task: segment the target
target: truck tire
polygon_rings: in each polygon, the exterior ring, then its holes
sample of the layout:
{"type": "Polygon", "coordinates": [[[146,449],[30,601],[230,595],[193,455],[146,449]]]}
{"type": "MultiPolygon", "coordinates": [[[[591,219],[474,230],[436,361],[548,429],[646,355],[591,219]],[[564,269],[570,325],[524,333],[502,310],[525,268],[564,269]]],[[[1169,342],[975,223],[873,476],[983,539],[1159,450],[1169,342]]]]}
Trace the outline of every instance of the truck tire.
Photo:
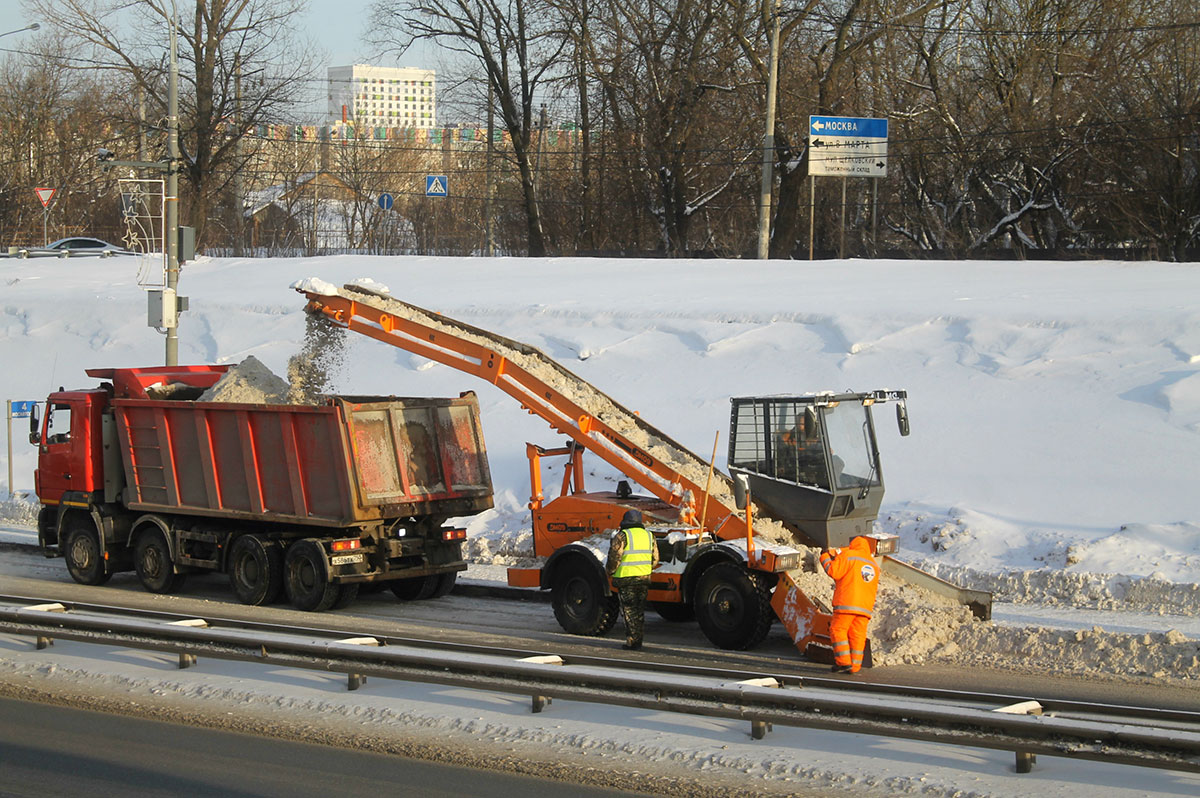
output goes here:
{"type": "Polygon", "coordinates": [[[457,576],[457,572],[450,572],[440,574],[436,576],[436,584],[430,598],[441,598],[449,594],[452,590],[456,583],[457,576]]]}
{"type": "Polygon", "coordinates": [[[577,556],[559,564],[552,578],[551,597],[555,616],[561,627],[570,634],[593,636],[601,636],[608,632],[615,624],[619,608],[618,597],[610,591],[606,580],[601,577],[598,566],[594,567],[577,556]]]}
{"type": "Polygon", "coordinates": [[[157,528],[150,528],[138,535],[135,547],[135,569],[138,577],[145,589],[153,593],[164,594],[174,593],[181,589],[186,579],[186,575],[175,573],[173,564],[165,537],[157,528]]]}
{"type": "Polygon", "coordinates": [[[304,539],[292,544],[287,550],[285,557],[285,586],[288,598],[292,605],[299,610],[319,612],[330,609],[338,598],[341,592],[338,585],[329,582],[326,576],[326,557],[320,542],[314,539],[304,539]]]}
{"type": "Polygon", "coordinates": [[[101,553],[98,534],[92,525],[82,521],[76,521],[71,523],[65,535],[64,556],[68,570],[73,580],[80,584],[94,586],[102,585],[108,581],[111,575],[105,566],[101,553]]]}
{"type": "Polygon", "coordinates": [[[353,603],[357,598],[361,589],[358,583],[338,585],[338,595],[333,604],[331,609],[342,609],[353,603]]]}
{"type": "Polygon", "coordinates": [[[233,592],[243,604],[257,606],[273,603],[278,599],[284,587],[284,571],[283,556],[278,544],[252,534],[244,534],[235,539],[230,549],[227,567],[233,592]]]}
{"type": "Polygon", "coordinates": [[[754,647],[766,637],[774,617],[770,601],[770,589],[766,579],[736,563],[721,562],[711,566],[700,575],[694,598],[695,615],[704,634],[717,647],[728,650],[744,650],[754,647]]]}

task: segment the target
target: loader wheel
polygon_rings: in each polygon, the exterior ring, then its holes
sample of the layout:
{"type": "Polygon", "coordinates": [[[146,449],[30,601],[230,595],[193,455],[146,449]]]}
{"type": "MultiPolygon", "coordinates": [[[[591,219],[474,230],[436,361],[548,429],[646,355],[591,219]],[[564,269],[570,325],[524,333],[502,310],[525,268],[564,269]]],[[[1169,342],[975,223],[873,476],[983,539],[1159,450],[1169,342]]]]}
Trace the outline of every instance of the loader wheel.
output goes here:
{"type": "Polygon", "coordinates": [[[721,562],[710,567],[700,576],[694,599],[696,617],[704,634],[717,647],[728,650],[746,650],[760,643],[766,636],[773,620],[773,612],[770,602],[770,589],[766,579],[736,563],[721,562]]]}
{"type": "Polygon", "coordinates": [[[615,624],[619,609],[619,599],[609,589],[607,582],[600,577],[598,567],[591,567],[581,559],[570,559],[560,565],[555,572],[551,589],[554,614],[561,627],[568,633],[580,635],[599,636],[608,632],[615,624]]]}
{"type": "Polygon", "coordinates": [[[135,569],[138,577],[145,589],[153,593],[166,594],[178,592],[186,580],[186,574],[175,573],[168,546],[163,534],[157,529],[149,529],[138,536],[135,548],[135,569]]]}
{"type": "Polygon", "coordinates": [[[326,560],[324,550],[320,543],[313,539],[305,539],[293,543],[287,550],[285,557],[285,587],[288,598],[292,605],[299,610],[318,612],[330,609],[341,595],[340,586],[329,582],[326,576],[326,560]]]}
{"type": "Polygon", "coordinates": [[[65,537],[64,557],[71,577],[79,584],[94,586],[102,585],[108,581],[111,575],[105,566],[96,531],[92,525],[76,521],[68,530],[65,537]]]}
{"type": "Polygon", "coordinates": [[[683,602],[667,602],[658,601],[649,603],[661,618],[670,622],[687,622],[695,619],[695,612],[694,608],[691,604],[683,602]]]}
{"type": "Polygon", "coordinates": [[[284,587],[284,571],[283,556],[278,544],[247,533],[237,538],[232,545],[228,557],[228,571],[233,592],[243,604],[258,606],[272,603],[278,599],[284,587]]]}

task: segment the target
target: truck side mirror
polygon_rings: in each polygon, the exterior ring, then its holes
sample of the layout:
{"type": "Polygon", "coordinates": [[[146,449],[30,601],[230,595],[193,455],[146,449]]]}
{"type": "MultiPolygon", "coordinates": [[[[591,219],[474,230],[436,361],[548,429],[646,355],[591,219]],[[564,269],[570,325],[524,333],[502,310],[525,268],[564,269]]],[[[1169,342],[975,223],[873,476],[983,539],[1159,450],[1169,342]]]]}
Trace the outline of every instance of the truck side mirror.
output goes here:
{"type": "Polygon", "coordinates": [[[902,436],[908,436],[910,432],[909,416],[908,415],[905,402],[900,402],[897,406],[897,420],[899,431],[902,436]]]}
{"type": "Polygon", "coordinates": [[[29,435],[29,442],[34,445],[41,443],[40,426],[40,420],[38,406],[35,402],[31,408],[30,412],[29,435]]]}
{"type": "Polygon", "coordinates": [[[748,503],[750,491],[748,480],[744,474],[734,474],[733,484],[735,503],[737,509],[744,510],[748,503]]]}

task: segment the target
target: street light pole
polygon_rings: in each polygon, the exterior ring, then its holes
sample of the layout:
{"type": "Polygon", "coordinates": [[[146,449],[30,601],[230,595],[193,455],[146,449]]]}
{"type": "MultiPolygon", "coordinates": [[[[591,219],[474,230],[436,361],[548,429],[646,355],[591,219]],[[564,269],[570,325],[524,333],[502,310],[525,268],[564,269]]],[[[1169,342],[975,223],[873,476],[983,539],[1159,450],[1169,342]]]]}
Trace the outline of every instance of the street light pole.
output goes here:
{"type": "Polygon", "coordinates": [[[766,108],[766,127],[763,144],[762,179],[760,195],[758,229],[758,259],[769,259],[770,223],[773,180],[775,111],[776,101],[778,72],[780,25],[779,0],[775,0],[772,18],[766,108]]]}
{"type": "Polygon", "coordinates": [[[40,29],[40,23],[35,22],[23,28],[11,31],[0,33],[0,37],[30,31],[36,31],[40,29]]]}

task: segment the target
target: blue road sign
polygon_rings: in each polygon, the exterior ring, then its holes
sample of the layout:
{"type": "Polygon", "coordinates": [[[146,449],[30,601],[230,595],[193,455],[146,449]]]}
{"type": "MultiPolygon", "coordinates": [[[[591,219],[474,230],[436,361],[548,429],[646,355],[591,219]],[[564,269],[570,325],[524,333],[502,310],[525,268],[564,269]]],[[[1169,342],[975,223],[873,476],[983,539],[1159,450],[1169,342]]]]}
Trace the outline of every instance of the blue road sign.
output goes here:
{"type": "Polygon", "coordinates": [[[12,418],[18,418],[29,417],[32,412],[33,408],[36,404],[36,400],[15,400],[11,402],[12,418]]]}
{"type": "Polygon", "coordinates": [[[829,137],[858,138],[888,138],[888,118],[868,118],[817,116],[810,116],[810,135],[823,135],[829,137]]]}
{"type": "Polygon", "coordinates": [[[425,195],[431,197],[444,197],[448,196],[448,181],[446,175],[426,175],[426,182],[425,195]]]}
{"type": "Polygon", "coordinates": [[[809,150],[809,174],[872,177],[886,177],[887,171],[888,122],[887,118],[873,118],[810,116],[809,150]]]}
{"type": "Polygon", "coordinates": [[[386,211],[391,209],[394,203],[394,199],[392,195],[388,193],[382,193],[379,197],[377,203],[380,208],[386,211]]]}

